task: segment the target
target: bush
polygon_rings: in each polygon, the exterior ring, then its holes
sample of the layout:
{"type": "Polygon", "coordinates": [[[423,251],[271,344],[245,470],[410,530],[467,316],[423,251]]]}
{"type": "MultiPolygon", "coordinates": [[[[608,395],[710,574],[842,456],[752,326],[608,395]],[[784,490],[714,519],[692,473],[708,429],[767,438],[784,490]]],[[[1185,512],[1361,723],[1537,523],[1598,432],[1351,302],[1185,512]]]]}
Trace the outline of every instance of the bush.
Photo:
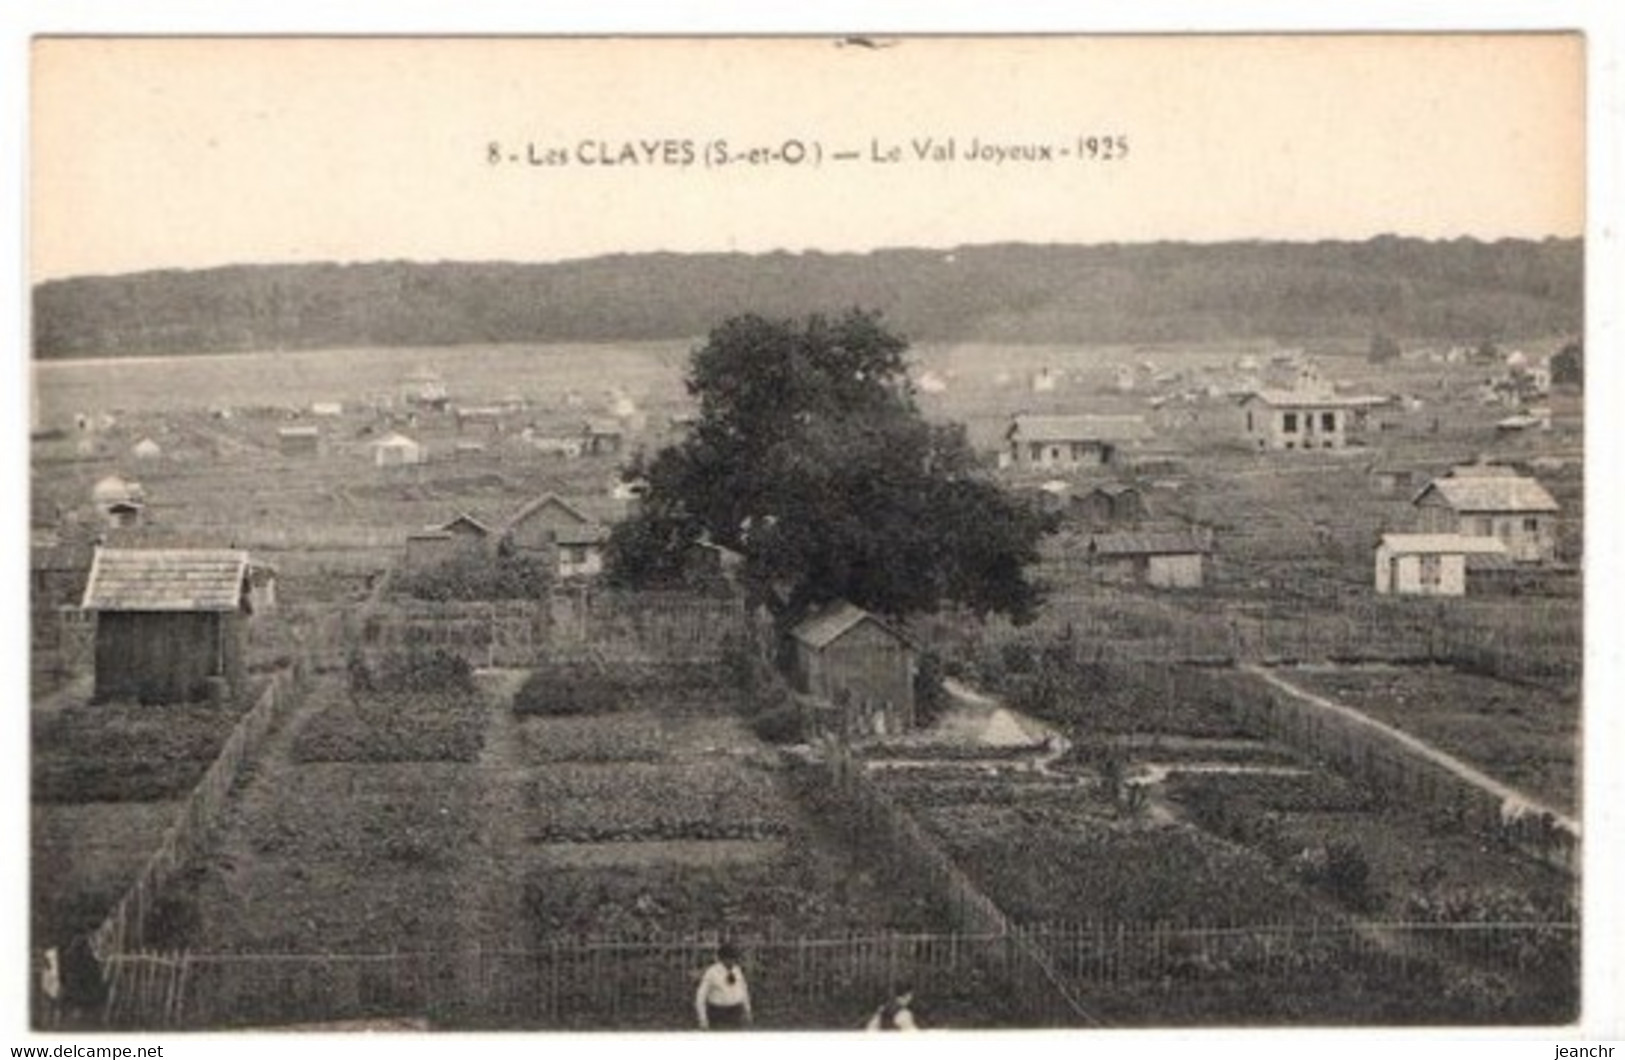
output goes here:
{"type": "Polygon", "coordinates": [[[780,744],[792,744],[802,742],[804,738],[804,719],[800,708],[792,702],[786,705],[770,707],[750,719],[751,728],[757,737],[767,743],[780,744]]]}
{"type": "Polygon", "coordinates": [[[358,652],[352,654],[347,663],[350,688],[353,693],[443,693],[472,694],[475,690],[472,666],[460,655],[441,649],[428,651],[389,654],[370,662],[358,652]]]}
{"type": "Polygon", "coordinates": [[[452,557],[430,568],[401,574],[396,583],[399,592],[420,599],[438,602],[525,599],[538,599],[548,594],[553,580],[549,568],[539,560],[515,554],[475,552],[452,557]]]}
{"type": "Polygon", "coordinates": [[[1370,884],[1370,865],[1358,844],[1348,841],[1334,841],[1327,846],[1324,882],[1327,889],[1339,902],[1356,911],[1366,911],[1374,905],[1370,884]]]}
{"type": "Polygon", "coordinates": [[[945,670],[941,659],[936,653],[928,651],[921,654],[913,685],[915,700],[916,724],[920,727],[928,726],[939,717],[948,704],[948,698],[944,686],[945,670]]]}
{"type": "Polygon", "coordinates": [[[521,716],[556,716],[615,713],[630,704],[624,692],[609,678],[561,668],[543,668],[533,672],[516,693],[513,702],[513,712],[521,716]]]}

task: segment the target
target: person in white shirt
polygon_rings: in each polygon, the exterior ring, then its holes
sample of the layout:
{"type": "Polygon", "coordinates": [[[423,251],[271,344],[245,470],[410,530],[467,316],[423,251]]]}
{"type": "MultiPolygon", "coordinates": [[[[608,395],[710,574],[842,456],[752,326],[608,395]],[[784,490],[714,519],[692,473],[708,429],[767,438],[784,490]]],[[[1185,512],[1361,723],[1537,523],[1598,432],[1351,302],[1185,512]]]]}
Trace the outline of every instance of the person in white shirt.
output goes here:
{"type": "Polygon", "coordinates": [[[718,948],[716,960],[702,973],[695,1001],[699,1029],[724,1030],[738,1029],[751,1022],[752,1016],[749,990],[740,965],[740,955],[736,946],[729,942],[724,942],[718,948]]]}
{"type": "Polygon", "coordinates": [[[912,1012],[913,992],[911,987],[903,986],[898,989],[890,1000],[879,1008],[871,1017],[866,1026],[867,1031],[915,1031],[919,1028],[912,1012]]]}

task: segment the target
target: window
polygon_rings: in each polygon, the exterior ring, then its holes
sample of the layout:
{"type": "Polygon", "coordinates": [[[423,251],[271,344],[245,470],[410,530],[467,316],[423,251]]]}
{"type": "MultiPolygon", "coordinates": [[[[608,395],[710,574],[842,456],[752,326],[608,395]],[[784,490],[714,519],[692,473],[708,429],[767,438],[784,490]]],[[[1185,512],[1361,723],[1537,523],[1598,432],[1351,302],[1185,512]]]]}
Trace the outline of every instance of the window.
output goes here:
{"type": "Polygon", "coordinates": [[[1440,555],[1421,555],[1419,559],[1419,582],[1421,587],[1425,589],[1438,589],[1442,581],[1442,561],[1440,555]]]}
{"type": "Polygon", "coordinates": [[[1038,462],[1042,459],[1043,447],[1041,443],[1035,443],[1030,444],[1030,459],[1034,462],[1038,462]]]}
{"type": "Polygon", "coordinates": [[[1253,413],[1249,410],[1246,414],[1246,430],[1250,433],[1255,430],[1253,413]]]}
{"type": "Polygon", "coordinates": [[[1324,412],[1321,416],[1322,427],[1323,431],[1330,432],[1334,432],[1337,430],[1336,421],[1336,414],[1333,412],[1324,412]]]}
{"type": "Polygon", "coordinates": [[[1535,517],[1526,517],[1523,522],[1523,528],[1526,533],[1531,534],[1535,534],[1539,532],[1540,528],[1539,518],[1535,517]]]}
{"type": "Polygon", "coordinates": [[[1282,429],[1284,433],[1295,434],[1298,429],[1298,417],[1296,413],[1287,412],[1282,414],[1282,429]]]}
{"type": "Polygon", "coordinates": [[[1057,446],[1050,448],[1050,458],[1051,462],[1058,462],[1061,458],[1061,449],[1057,446]]]}

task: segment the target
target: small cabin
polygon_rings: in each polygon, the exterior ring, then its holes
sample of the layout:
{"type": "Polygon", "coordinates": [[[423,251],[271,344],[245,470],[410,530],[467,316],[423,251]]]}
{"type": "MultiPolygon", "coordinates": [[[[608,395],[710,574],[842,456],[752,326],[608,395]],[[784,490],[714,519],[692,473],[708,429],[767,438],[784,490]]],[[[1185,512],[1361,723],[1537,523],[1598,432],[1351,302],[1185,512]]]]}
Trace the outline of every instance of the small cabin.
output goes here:
{"type": "Polygon", "coordinates": [[[1430,534],[1455,534],[1469,537],[1492,538],[1500,542],[1509,558],[1520,563],[1549,562],[1555,558],[1558,503],[1537,480],[1512,473],[1452,475],[1429,482],[1412,500],[1419,514],[1420,532],[1430,534]]]}
{"type": "Polygon", "coordinates": [[[96,616],[94,701],[133,700],[144,704],[222,699],[242,684],[245,622],[253,607],[248,553],[236,550],[99,548],[94,555],[81,609],[96,616]]]}
{"type": "Polygon", "coordinates": [[[845,736],[889,736],[907,731],[915,725],[914,682],[918,667],[916,647],[907,637],[876,616],[845,601],[836,601],[802,621],[790,633],[793,655],[792,682],[798,691],[823,699],[840,709],[845,736]]]}
{"type": "Polygon", "coordinates": [[[1138,584],[1155,588],[1184,589],[1200,588],[1204,584],[1208,560],[1212,550],[1209,534],[1193,531],[1169,532],[1116,532],[1091,535],[1085,548],[1089,563],[1098,580],[1120,584],[1138,584]]]}
{"type": "Polygon", "coordinates": [[[320,435],[319,430],[316,426],[303,425],[280,428],[278,432],[278,450],[281,455],[292,457],[315,456],[319,453],[320,435]]]}
{"type": "Polygon", "coordinates": [[[1120,450],[1141,446],[1152,437],[1152,430],[1142,417],[1131,415],[1040,415],[1018,414],[1004,433],[1010,466],[1018,468],[1098,467],[1116,464],[1120,450]]]}

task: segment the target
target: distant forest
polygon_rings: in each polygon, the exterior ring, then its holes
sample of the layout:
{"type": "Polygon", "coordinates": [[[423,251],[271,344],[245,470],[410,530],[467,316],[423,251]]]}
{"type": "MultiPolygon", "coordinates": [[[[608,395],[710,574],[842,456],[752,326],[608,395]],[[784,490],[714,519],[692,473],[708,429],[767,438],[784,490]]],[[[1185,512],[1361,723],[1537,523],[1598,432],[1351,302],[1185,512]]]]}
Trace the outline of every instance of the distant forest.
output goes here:
{"type": "Polygon", "coordinates": [[[1390,334],[1407,339],[1464,343],[1580,332],[1582,324],[1582,241],[1427,241],[1384,236],[1363,242],[1098,245],[992,245],[943,250],[899,249],[867,253],[635,254],[544,264],[495,263],[250,265],[50,281],[34,288],[34,353],[43,358],[368,346],[622,341],[696,338],[730,315],[748,311],[776,317],[860,307],[882,310],[891,327],[911,340],[1102,344],[1261,339],[1292,341],[1390,334]]]}

